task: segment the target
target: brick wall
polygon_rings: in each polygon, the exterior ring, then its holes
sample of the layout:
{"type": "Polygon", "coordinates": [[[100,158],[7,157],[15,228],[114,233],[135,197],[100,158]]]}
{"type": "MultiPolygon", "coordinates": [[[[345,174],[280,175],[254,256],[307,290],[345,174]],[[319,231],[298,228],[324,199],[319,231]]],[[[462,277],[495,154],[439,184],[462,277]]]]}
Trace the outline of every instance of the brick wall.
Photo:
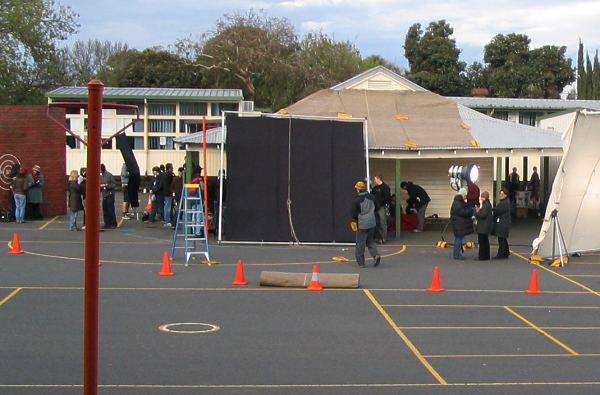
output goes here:
{"type": "MultiPolygon", "coordinates": [[[[9,207],[10,192],[8,188],[6,172],[15,159],[29,169],[38,163],[45,178],[45,185],[43,189],[43,197],[42,212],[44,216],[64,215],[67,211],[66,200],[66,159],[65,132],[46,117],[47,106],[0,106],[0,207],[9,207]]],[[[53,117],[60,120],[65,118],[63,109],[52,109],[53,117]]]]}

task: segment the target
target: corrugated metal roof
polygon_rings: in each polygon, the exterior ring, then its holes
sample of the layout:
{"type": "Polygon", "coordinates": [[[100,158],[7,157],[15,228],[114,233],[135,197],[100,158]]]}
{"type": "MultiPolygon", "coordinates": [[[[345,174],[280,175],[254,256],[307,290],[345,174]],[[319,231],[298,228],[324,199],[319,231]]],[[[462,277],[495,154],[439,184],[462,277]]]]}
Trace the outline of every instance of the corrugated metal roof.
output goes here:
{"type": "Polygon", "coordinates": [[[569,109],[596,109],[600,110],[600,100],[574,100],[552,99],[533,99],[511,98],[468,97],[447,97],[450,99],[469,108],[482,109],[504,109],[543,110],[559,111],[569,109]]]}
{"type": "MultiPolygon", "coordinates": [[[[244,99],[241,89],[196,89],[174,88],[152,88],[130,87],[105,87],[103,94],[104,98],[109,99],[158,99],[181,100],[234,101],[236,102],[244,99]]],[[[55,99],[83,99],[87,98],[88,91],[87,87],[60,87],[47,93],[46,96],[55,99]]]]}
{"type": "MultiPolygon", "coordinates": [[[[196,133],[192,133],[184,136],[178,137],[173,140],[175,143],[182,144],[203,144],[203,132],[198,132],[196,133]]],[[[207,144],[221,144],[222,140],[222,130],[221,126],[216,128],[212,128],[207,130],[207,144]]]]}
{"type": "Polygon", "coordinates": [[[382,73],[391,79],[396,81],[400,84],[409,87],[415,91],[425,91],[427,90],[420,86],[390,70],[385,67],[380,65],[370,69],[366,71],[336,85],[329,89],[336,90],[341,90],[346,89],[354,85],[360,81],[366,80],[378,73],[382,73]]]}
{"type": "Polygon", "coordinates": [[[470,130],[471,134],[477,141],[482,149],[539,149],[562,148],[562,142],[560,133],[548,130],[496,119],[462,105],[458,104],[459,115],[466,124],[470,126],[470,130]]]}

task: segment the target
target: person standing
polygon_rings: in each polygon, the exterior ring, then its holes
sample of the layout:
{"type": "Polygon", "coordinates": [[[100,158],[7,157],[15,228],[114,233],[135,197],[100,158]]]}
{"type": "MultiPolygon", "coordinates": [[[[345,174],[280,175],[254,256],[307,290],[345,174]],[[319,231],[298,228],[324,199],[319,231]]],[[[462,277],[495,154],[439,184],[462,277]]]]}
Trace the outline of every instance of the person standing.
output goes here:
{"type": "Polygon", "coordinates": [[[516,207],[516,193],[519,187],[519,184],[520,178],[517,172],[517,168],[513,167],[512,171],[513,172],[509,174],[508,180],[508,184],[509,200],[511,207],[516,207]]]}
{"type": "Polygon", "coordinates": [[[69,215],[69,227],[71,231],[80,230],[77,226],[77,213],[83,210],[82,194],[81,189],[81,185],[78,181],[79,175],[77,170],[71,170],[68,180],[68,206],[70,210],[69,215]]]}
{"type": "Polygon", "coordinates": [[[165,165],[165,172],[162,177],[163,191],[164,196],[163,213],[163,218],[164,226],[172,226],[171,221],[171,215],[173,203],[173,191],[172,184],[174,175],[173,174],[173,166],[170,162],[165,165]]]}
{"type": "Polygon", "coordinates": [[[10,188],[12,192],[15,206],[15,219],[17,224],[24,223],[26,200],[26,196],[28,188],[28,181],[27,172],[25,167],[20,167],[19,172],[12,180],[10,188]]]}
{"type": "Polygon", "coordinates": [[[120,174],[121,180],[121,184],[123,196],[122,211],[122,217],[124,220],[128,220],[131,218],[129,212],[130,203],[128,187],[129,181],[129,172],[126,163],[123,163],[120,174]]]}
{"type": "Polygon", "coordinates": [[[409,196],[407,200],[407,213],[412,209],[416,210],[418,222],[416,227],[412,232],[421,232],[424,230],[424,226],[426,209],[428,205],[431,200],[429,196],[425,190],[420,186],[415,184],[410,181],[403,181],[400,185],[402,189],[406,190],[409,196]]]}
{"type": "Polygon", "coordinates": [[[479,207],[480,203],[480,190],[478,186],[474,183],[468,180],[467,181],[467,193],[466,197],[467,205],[470,207],[479,207]]]}
{"type": "Polygon", "coordinates": [[[490,252],[489,235],[492,231],[494,222],[493,221],[493,211],[492,206],[489,200],[489,191],[485,191],[481,193],[481,203],[480,207],[476,209],[475,215],[477,219],[476,229],[478,236],[479,251],[476,260],[490,260],[490,252]]]}
{"type": "Polygon", "coordinates": [[[531,202],[532,200],[534,210],[536,210],[538,216],[540,216],[539,207],[539,202],[540,198],[539,194],[540,190],[540,179],[539,175],[537,171],[537,167],[534,166],[532,174],[530,179],[531,193],[531,202]]]}
{"type": "Polygon", "coordinates": [[[31,218],[36,220],[43,219],[41,211],[41,205],[43,201],[43,197],[42,188],[44,187],[45,181],[43,174],[42,175],[40,166],[36,164],[33,166],[32,173],[28,175],[27,204],[30,208],[30,214],[31,218]]]}
{"type": "Polygon", "coordinates": [[[465,258],[462,254],[463,237],[474,232],[472,218],[475,210],[467,205],[466,200],[467,191],[465,188],[461,188],[455,196],[451,208],[451,222],[453,229],[454,236],[453,254],[453,258],[457,260],[465,260],[465,258]]]}
{"type": "Polygon", "coordinates": [[[113,175],[107,170],[104,164],[101,164],[101,169],[100,184],[102,196],[102,205],[104,224],[104,229],[115,229],[117,225],[115,210],[115,198],[114,194],[115,190],[115,183],[113,175]]]}
{"type": "Polygon", "coordinates": [[[148,220],[146,222],[154,223],[156,220],[156,214],[163,210],[163,206],[161,178],[160,169],[157,165],[152,168],[153,178],[151,182],[150,187],[152,194],[151,200],[152,202],[152,209],[149,216],[148,220]]]}
{"type": "Polygon", "coordinates": [[[508,192],[506,189],[502,189],[499,194],[500,200],[493,211],[494,219],[494,231],[492,234],[496,235],[498,239],[498,251],[496,256],[491,259],[508,259],[510,254],[508,242],[507,240],[509,235],[511,220],[511,208],[508,196],[508,192]]]}
{"type": "Polygon", "coordinates": [[[373,180],[375,185],[371,190],[371,194],[375,197],[375,201],[379,208],[377,212],[379,219],[379,223],[377,228],[376,237],[380,243],[384,244],[387,240],[387,217],[389,210],[389,205],[391,201],[391,194],[389,186],[384,181],[380,175],[376,175],[373,180]]]}
{"type": "Polygon", "coordinates": [[[378,208],[374,196],[368,192],[364,181],[358,181],[355,185],[357,195],[353,202],[352,207],[351,216],[353,220],[353,229],[356,228],[356,248],[355,255],[359,268],[365,268],[365,247],[367,247],[371,256],[374,260],[374,266],[376,267],[380,264],[381,258],[378,252],[377,245],[374,240],[377,223],[376,213],[378,208]]]}
{"type": "Polygon", "coordinates": [[[82,199],[83,215],[83,225],[81,229],[85,229],[86,217],[85,205],[86,193],[86,173],[87,169],[85,167],[81,167],[83,168],[80,168],[79,176],[77,180],[81,194],[82,199]]]}

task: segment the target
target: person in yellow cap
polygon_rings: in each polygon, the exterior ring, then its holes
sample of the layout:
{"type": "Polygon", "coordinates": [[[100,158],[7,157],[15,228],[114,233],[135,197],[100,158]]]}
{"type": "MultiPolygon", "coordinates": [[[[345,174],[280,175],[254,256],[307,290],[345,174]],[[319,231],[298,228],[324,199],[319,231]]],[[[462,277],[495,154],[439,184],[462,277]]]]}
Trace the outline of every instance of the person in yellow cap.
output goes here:
{"type": "Polygon", "coordinates": [[[351,216],[356,228],[356,247],[355,256],[359,267],[365,268],[365,247],[367,247],[371,256],[374,260],[374,266],[376,267],[380,264],[381,258],[378,252],[375,240],[375,232],[377,225],[377,212],[378,208],[374,196],[367,191],[366,183],[363,181],[358,181],[354,186],[357,192],[357,195],[353,202],[351,216]]]}

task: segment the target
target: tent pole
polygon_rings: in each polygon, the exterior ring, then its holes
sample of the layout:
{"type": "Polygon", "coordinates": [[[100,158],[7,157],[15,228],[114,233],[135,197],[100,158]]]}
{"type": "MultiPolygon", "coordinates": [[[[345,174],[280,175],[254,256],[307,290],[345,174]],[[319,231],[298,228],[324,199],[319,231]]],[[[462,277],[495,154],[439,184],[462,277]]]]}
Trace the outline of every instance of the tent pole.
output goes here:
{"type": "Polygon", "coordinates": [[[400,185],[402,181],[401,178],[401,160],[396,158],[395,163],[395,223],[395,237],[400,239],[401,233],[401,197],[400,199],[402,189],[400,185]]]}

